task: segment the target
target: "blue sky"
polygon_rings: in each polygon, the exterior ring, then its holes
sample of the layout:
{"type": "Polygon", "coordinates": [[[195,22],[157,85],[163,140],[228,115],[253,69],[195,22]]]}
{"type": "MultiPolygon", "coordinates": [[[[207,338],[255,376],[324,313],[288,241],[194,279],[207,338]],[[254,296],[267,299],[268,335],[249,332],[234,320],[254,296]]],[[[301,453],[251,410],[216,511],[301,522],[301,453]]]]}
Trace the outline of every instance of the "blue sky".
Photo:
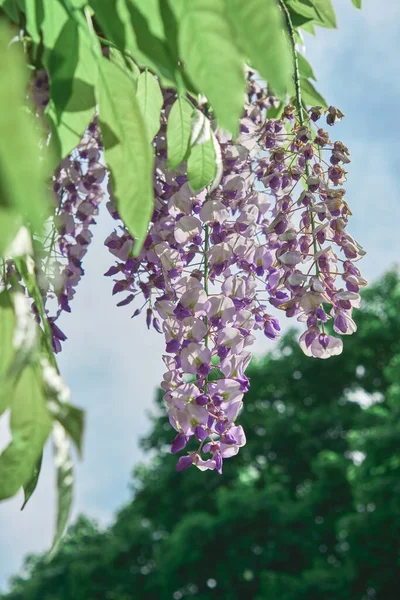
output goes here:
{"type": "MultiPolygon", "coordinates": [[[[62,326],[69,338],[60,357],[61,371],[71,388],[73,403],[88,410],[83,463],[78,464],[74,516],[83,512],[106,525],[112,518],[114,511],[130,498],[128,486],[132,469],[143,457],[138,445],[139,439],[149,428],[147,412],[152,409],[154,395],[163,371],[161,356],[163,349],[162,337],[153,332],[148,332],[142,321],[130,319],[131,308],[116,308],[111,293],[111,281],[102,275],[113,261],[102,242],[115,225],[103,209],[95,235],[95,239],[85,263],[86,275],[82,281],[72,306],[72,315],[65,315],[62,326]]],[[[400,3],[396,0],[363,0],[364,10],[357,11],[349,0],[334,0],[338,16],[338,31],[318,29],[316,38],[306,35],[306,53],[318,78],[317,88],[330,103],[342,110],[346,118],[332,131],[350,148],[352,161],[349,167],[347,198],[354,215],[349,230],[369,253],[360,265],[367,279],[373,280],[400,259],[400,238],[398,234],[400,216],[399,133],[397,112],[400,100],[400,71],[397,48],[400,31],[400,3]]],[[[25,510],[21,514],[22,494],[0,505],[0,588],[5,587],[7,578],[19,570],[25,553],[45,550],[50,545],[53,531],[55,498],[51,451],[49,447],[38,488],[25,510]]],[[[271,347],[259,338],[255,349],[260,353],[271,347]]]]}

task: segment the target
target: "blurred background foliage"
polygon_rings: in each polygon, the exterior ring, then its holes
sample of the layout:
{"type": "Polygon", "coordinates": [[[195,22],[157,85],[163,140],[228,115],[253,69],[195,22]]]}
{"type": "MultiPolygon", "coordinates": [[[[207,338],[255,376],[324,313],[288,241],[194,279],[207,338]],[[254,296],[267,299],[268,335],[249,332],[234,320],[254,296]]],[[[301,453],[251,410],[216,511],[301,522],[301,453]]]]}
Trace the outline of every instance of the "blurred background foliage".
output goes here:
{"type": "Polygon", "coordinates": [[[175,473],[176,458],[168,453],[171,433],[159,396],[150,434],[143,444],[150,454],[148,464],[135,470],[132,486],[133,501],[117,513],[114,524],[104,531],[84,515],[71,527],[56,556],[27,556],[24,576],[13,577],[10,593],[0,597],[4,600],[117,600],[140,599],[179,600],[183,598],[237,600],[397,600],[400,575],[400,317],[400,281],[397,272],[389,272],[363,294],[362,307],[356,318],[360,331],[348,339],[343,354],[323,362],[306,358],[296,344],[294,331],[285,334],[278,351],[252,363],[249,372],[251,385],[240,420],[247,433],[248,442],[237,457],[226,463],[223,475],[191,469],[183,473],[175,473]]]}

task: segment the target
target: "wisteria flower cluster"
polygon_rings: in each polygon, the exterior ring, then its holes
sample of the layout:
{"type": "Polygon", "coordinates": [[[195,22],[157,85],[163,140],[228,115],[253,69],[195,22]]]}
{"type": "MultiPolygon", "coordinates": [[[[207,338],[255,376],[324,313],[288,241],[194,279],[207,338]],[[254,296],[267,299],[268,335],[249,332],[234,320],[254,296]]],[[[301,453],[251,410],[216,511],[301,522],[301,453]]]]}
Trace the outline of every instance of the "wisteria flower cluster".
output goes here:
{"type": "Polygon", "coordinates": [[[61,349],[61,343],[67,338],[55,322],[63,311],[70,312],[70,303],[75,293],[75,289],[84,273],[82,262],[92,238],[92,226],[96,223],[95,218],[98,212],[98,206],[104,196],[104,190],[101,184],[106,175],[106,170],[101,161],[102,148],[100,134],[96,119],[89,126],[78,147],[62,161],[54,179],[53,187],[56,205],[56,218],[43,244],[45,258],[39,266],[39,280],[46,303],[46,310],[51,328],[53,349],[57,354],[61,349]]]}
{"type": "MultiPolygon", "coordinates": [[[[61,351],[61,343],[68,338],[55,322],[63,311],[71,312],[70,303],[74,296],[76,287],[84,274],[82,263],[92,238],[92,226],[96,224],[96,217],[99,205],[105,194],[102,183],[106,176],[106,170],[102,158],[102,147],[101,134],[95,116],[76,148],[61,162],[50,183],[54,201],[54,217],[45,222],[45,232],[43,236],[35,235],[34,240],[36,261],[34,265],[34,271],[41,293],[47,319],[51,331],[53,352],[57,353],[61,351]]],[[[43,120],[43,125],[49,134],[48,128],[43,119],[44,111],[49,103],[49,76],[43,68],[35,72],[30,84],[29,92],[34,102],[37,117],[43,120]]],[[[6,254],[17,257],[20,253],[30,257],[33,253],[31,237],[27,230],[22,227],[6,254]]],[[[12,260],[6,260],[5,276],[0,278],[0,289],[11,284],[26,293],[26,287],[12,260]]],[[[36,302],[31,302],[30,307],[37,321],[41,322],[40,312],[36,302]]]]}
{"type": "MultiPolygon", "coordinates": [[[[172,443],[172,453],[178,453],[188,447],[195,447],[178,459],[177,470],[183,470],[194,464],[200,469],[222,470],[223,459],[236,455],[246,440],[243,428],[235,423],[250,383],[245,373],[251,357],[250,348],[254,340],[253,331],[262,330],[270,340],[279,337],[279,321],[269,313],[269,304],[306,324],[298,343],[307,355],[325,359],[342,351],[342,340],[326,331],[326,322],[333,319],[333,331],[339,334],[352,334],[356,329],[351,310],[359,304],[359,290],[365,283],[355,263],[365,252],[345,229],[350,213],[342,186],[346,179],[345,165],[349,162],[349,150],[340,142],[331,143],[328,132],[313,125],[325,115],[329,126],[343,116],[336,108],[313,107],[306,119],[300,123],[294,106],[286,106],[281,119],[267,119],[266,112],[275,102],[250,77],[248,101],[237,141],[217,129],[223,162],[222,177],[217,187],[195,194],[189,186],[185,163],[171,174],[167,168],[165,122],[156,138],[155,207],[148,235],[140,255],[135,259],[132,254],[134,241],[121,224],[104,242],[118,261],[105,274],[115,278],[113,294],[127,293],[117,306],[126,305],[141,297],[141,307],[136,307],[133,317],[145,309],[147,324],[165,335],[165,372],[162,385],[170,422],[177,434],[172,443]]],[[[166,94],[163,119],[167,120],[172,98],[166,94]]],[[[111,199],[107,206],[114,218],[120,218],[111,199]]]]}
{"type": "MultiPolygon", "coordinates": [[[[323,359],[341,352],[343,344],[338,335],[351,334],[357,329],[351,311],[360,304],[359,289],[366,284],[355,264],[365,252],[346,230],[350,212],[345,196],[346,166],[350,161],[348,148],[339,141],[331,142],[329,133],[318,124],[323,117],[329,127],[344,116],[337,108],[312,107],[306,117],[292,105],[286,106],[280,118],[268,118],[268,112],[276,103],[250,74],[248,84],[248,100],[237,140],[216,128],[214,132],[221,150],[222,171],[216,183],[196,194],[189,185],[186,162],[173,172],[167,169],[166,123],[175,95],[165,90],[161,129],[155,138],[156,160],[154,187],[156,202],[147,238],[138,257],[133,256],[134,241],[121,222],[104,242],[116,260],[105,275],[114,277],[113,294],[125,294],[118,307],[140,301],[132,316],[145,312],[147,324],[165,336],[165,373],[161,385],[171,425],[176,431],[171,450],[176,454],[189,447],[189,451],[178,459],[177,470],[183,470],[193,464],[202,470],[213,469],[222,472],[223,459],[236,455],[247,439],[241,426],[235,423],[250,383],[245,373],[250,360],[255,331],[260,330],[271,340],[280,336],[280,321],[270,313],[270,305],[306,324],[298,344],[307,355],[323,359]]],[[[94,119],[77,148],[61,164],[55,176],[56,219],[41,247],[46,251],[38,275],[52,332],[53,351],[59,352],[66,336],[55,323],[62,311],[70,312],[70,303],[83,273],[82,261],[92,237],[91,229],[104,194],[102,183],[107,172],[101,161],[102,146],[98,126],[94,119]]],[[[36,88],[39,111],[47,105],[48,84],[44,73],[36,88]]],[[[118,221],[119,217],[109,189],[108,211],[118,221]]]]}

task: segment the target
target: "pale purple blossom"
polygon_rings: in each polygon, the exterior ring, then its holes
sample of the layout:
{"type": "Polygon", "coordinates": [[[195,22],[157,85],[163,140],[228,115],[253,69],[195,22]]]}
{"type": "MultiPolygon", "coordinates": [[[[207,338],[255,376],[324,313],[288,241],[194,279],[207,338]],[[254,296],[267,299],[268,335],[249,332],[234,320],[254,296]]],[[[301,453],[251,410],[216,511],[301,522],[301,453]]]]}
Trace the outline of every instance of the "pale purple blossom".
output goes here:
{"type": "MultiPolygon", "coordinates": [[[[171,425],[176,431],[171,448],[173,453],[188,452],[178,460],[177,470],[184,470],[193,465],[200,469],[222,472],[223,460],[236,455],[246,441],[242,427],[237,424],[250,383],[246,373],[251,358],[250,347],[254,340],[253,332],[260,329],[269,340],[279,338],[281,329],[279,320],[270,314],[269,306],[278,307],[289,318],[296,318],[305,328],[298,342],[308,356],[324,359],[340,353],[343,345],[340,338],[326,333],[326,322],[331,321],[336,335],[347,335],[357,330],[351,311],[359,306],[359,291],[366,284],[355,263],[365,252],[346,230],[350,214],[341,185],[347,177],[343,166],[349,164],[349,151],[340,141],[332,143],[326,131],[314,128],[314,123],[325,113],[330,126],[343,115],[337,109],[312,107],[309,119],[299,124],[294,106],[286,105],[281,119],[268,119],[266,112],[273,104],[250,75],[248,82],[248,98],[237,139],[217,129],[213,134],[221,145],[222,171],[220,181],[196,194],[191,190],[185,162],[172,173],[167,168],[165,133],[168,114],[175,96],[166,91],[160,131],[155,140],[156,159],[154,180],[155,206],[144,247],[137,258],[132,257],[133,240],[122,225],[105,240],[116,261],[106,274],[115,278],[113,292],[127,294],[119,305],[141,298],[133,316],[145,311],[148,324],[164,334],[166,371],[161,385],[171,425]]],[[[195,136],[210,135],[214,124],[196,107],[195,136]]],[[[64,218],[63,229],[72,231],[76,223],[64,218]]],[[[79,257],[85,244],[78,239],[74,252],[79,257]]],[[[113,217],[119,219],[112,199],[107,205],[113,217]]],[[[73,165],[69,165],[69,178],[78,178],[73,165]]],[[[81,214],[90,213],[90,208],[83,204],[81,214]]],[[[79,272],[71,270],[71,278],[79,278],[79,272]]]]}

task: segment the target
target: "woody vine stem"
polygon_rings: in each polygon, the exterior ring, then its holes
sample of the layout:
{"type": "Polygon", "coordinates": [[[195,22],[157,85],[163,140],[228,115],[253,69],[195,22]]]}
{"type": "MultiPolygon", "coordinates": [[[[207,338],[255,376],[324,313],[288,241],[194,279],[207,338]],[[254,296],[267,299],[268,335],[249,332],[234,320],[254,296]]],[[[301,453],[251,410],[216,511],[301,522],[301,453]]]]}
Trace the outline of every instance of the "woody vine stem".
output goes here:
{"type": "MultiPolygon", "coordinates": [[[[293,54],[293,60],[294,72],[293,76],[295,88],[296,102],[299,121],[301,127],[304,127],[304,114],[301,93],[301,88],[299,66],[295,35],[295,31],[291,19],[290,14],[283,0],[278,0],[280,6],[284,14],[291,43],[293,54]]],[[[314,255],[318,252],[317,242],[315,234],[315,229],[314,216],[311,210],[309,212],[312,232],[314,255]]],[[[319,270],[318,263],[316,260],[315,265],[317,278],[319,275],[319,270]]],[[[307,162],[305,167],[307,178],[309,175],[309,170],[307,162]]]]}

